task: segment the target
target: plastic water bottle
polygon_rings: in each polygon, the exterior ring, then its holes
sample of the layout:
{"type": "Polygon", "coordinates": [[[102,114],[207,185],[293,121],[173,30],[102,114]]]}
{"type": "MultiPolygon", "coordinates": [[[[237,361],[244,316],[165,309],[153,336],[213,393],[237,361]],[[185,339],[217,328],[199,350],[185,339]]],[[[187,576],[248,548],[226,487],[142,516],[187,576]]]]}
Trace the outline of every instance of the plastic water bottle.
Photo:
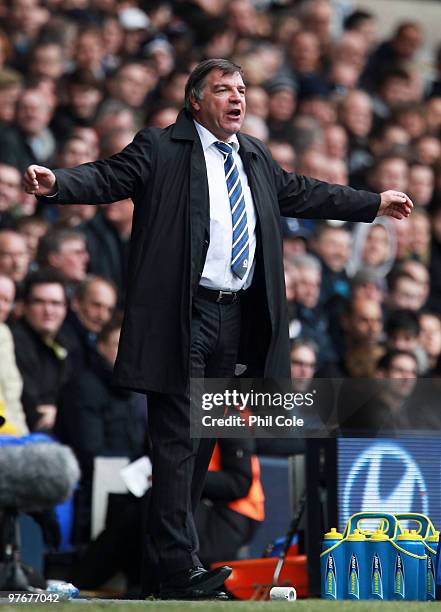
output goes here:
{"type": "Polygon", "coordinates": [[[392,598],[400,600],[426,600],[426,589],[425,585],[426,575],[425,567],[427,558],[425,554],[422,538],[416,531],[403,530],[403,532],[397,536],[393,564],[393,587],[392,598]]]}
{"type": "Polygon", "coordinates": [[[356,528],[353,533],[347,536],[346,540],[345,549],[346,572],[345,591],[344,595],[345,599],[367,599],[368,593],[368,575],[366,559],[367,554],[366,545],[366,536],[356,528]]]}
{"type": "Polygon", "coordinates": [[[62,600],[68,600],[79,597],[80,590],[72,584],[61,580],[47,580],[46,591],[50,593],[58,594],[61,601],[62,600]]]}
{"type": "Polygon", "coordinates": [[[438,545],[439,539],[439,531],[434,531],[434,533],[427,538],[426,543],[427,565],[427,600],[432,601],[436,600],[436,553],[438,545]]]}
{"type": "Polygon", "coordinates": [[[379,530],[372,533],[367,543],[367,557],[368,599],[375,599],[386,600],[390,599],[390,577],[391,543],[390,538],[383,532],[379,530]]]}
{"type": "Polygon", "coordinates": [[[321,597],[332,600],[343,599],[344,593],[344,575],[345,555],[344,551],[345,545],[345,541],[342,534],[337,532],[336,528],[332,528],[331,531],[326,533],[322,542],[321,565],[321,597]]]}

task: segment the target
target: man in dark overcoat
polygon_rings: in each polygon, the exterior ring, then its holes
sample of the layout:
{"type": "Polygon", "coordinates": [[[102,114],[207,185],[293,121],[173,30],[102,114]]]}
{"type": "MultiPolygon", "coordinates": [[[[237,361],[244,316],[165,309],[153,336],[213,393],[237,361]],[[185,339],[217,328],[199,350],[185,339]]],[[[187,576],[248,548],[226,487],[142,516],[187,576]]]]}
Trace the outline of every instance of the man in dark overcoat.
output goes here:
{"type": "Polygon", "coordinates": [[[163,598],[224,597],[218,590],[230,569],[206,570],[200,567],[193,513],[198,502],[215,440],[190,438],[189,378],[231,377],[237,362],[246,365],[248,377],[289,378],[290,368],[280,225],[280,215],[302,218],[324,218],[371,222],[380,213],[399,218],[409,215],[413,204],[403,192],[387,191],[379,195],[319,181],[284,171],[272,158],[264,143],[239,132],[245,113],[245,88],[240,67],[227,60],[207,60],[196,66],[186,85],[186,105],[174,124],[165,129],[143,128],[123,151],[110,158],[55,172],[32,164],[23,176],[26,190],[55,203],[107,203],[131,197],[134,203],[134,213],[125,315],[114,377],[119,385],[147,393],[149,412],[149,429],[153,446],[153,483],[148,525],[152,546],[158,556],[161,580],[160,593],[163,598]]]}

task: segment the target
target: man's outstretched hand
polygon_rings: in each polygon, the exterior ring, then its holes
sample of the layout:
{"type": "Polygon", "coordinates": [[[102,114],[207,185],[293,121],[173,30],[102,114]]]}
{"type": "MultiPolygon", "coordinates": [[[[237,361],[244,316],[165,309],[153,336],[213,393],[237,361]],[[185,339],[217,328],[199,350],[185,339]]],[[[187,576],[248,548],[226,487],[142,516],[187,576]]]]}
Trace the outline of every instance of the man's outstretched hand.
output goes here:
{"type": "Polygon", "coordinates": [[[23,184],[26,192],[37,196],[46,196],[56,194],[56,178],[54,173],[48,168],[36,165],[30,165],[26,170],[23,177],[23,184]]]}
{"type": "Polygon", "coordinates": [[[381,201],[377,216],[385,215],[393,217],[399,220],[409,216],[411,213],[413,208],[413,204],[409,197],[405,193],[392,190],[390,190],[380,193],[381,201]]]}

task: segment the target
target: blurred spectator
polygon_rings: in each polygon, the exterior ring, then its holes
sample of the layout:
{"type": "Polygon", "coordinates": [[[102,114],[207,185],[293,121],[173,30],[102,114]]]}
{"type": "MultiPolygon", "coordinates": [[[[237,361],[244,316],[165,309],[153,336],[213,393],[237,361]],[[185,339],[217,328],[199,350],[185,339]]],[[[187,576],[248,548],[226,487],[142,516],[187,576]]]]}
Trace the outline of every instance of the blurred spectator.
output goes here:
{"type": "Polygon", "coordinates": [[[104,206],[92,219],[84,224],[82,230],[86,237],[88,251],[90,256],[89,267],[89,272],[113,279],[118,288],[119,306],[123,303],[125,293],[126,273],[128,264],[129,244],[132,224],[133,206],[132,200],[128,199],[104,206]]]}
{"type": "Polygon", "coordinates": [[[342,432],[348,436],[361,435],[371,437],[380,435],[391,436],[400,431],[411,429],[415,422],[413,413],[415,406],[412,401],[412,395],[416,387],[417,365],[415,355],[411,352],[395,350],[390,350],[377,361],[375,368],[376,384],[367,386],[365,382],[359,389],[352,388],[352,394],[358,391],[356,399],[349,402],[346,396],[346,402],[339,407],[339,419],[342,432]]]}
{"type": "Polygon", "coordinates": [[[420,26],[414,22],[403,22],[396,29],[391,39],[380,44],[377,48],[370,56],[362,78],[362,85],[369,91],[374,91],[378,84],[379,80],[386,70],[393,68],[400,67],[415,59],[416,54],[422,44],[423,36],[420,26]]]}
{"type": "Polygon", "coordinates": [[[325,222],[317,225],[314,234],[311,245],[312,249],[320,259],[322,266],[322,277],[320,299],[320,303],[326,307],[331,299],[337,295],[348,298],[350,293],[349,281],[345,269],[350,253],[350,247],[351,237],[349,231],[346,227],[335,227],[325,222]]]}
{"type": "Polygon", "coordinates": [[[300,392],[305,392],[308,388],[315,374],[317,362],[318,351],[318,347],[313,341],[299,337],[292,342],[290,351],[291,365],[291,375],[294,390],[300,392]]]}
{"type": "Polygon", "coordinates": [[[285,171],[290,172],[294,172],[296,163],[296,153],[293,146],[289,142],[281,141],[270,141],[267,143],[272,156],[280,165],[285,171]]]}
{"type": "Polygon", "coordinates": [[[163,128],[167,127],[176,121],[179,110],[178,108],[174,106],[167,103],[163,103],[152,107],[146,116],[144,122],[146,127],[152,127],[163,128]]]}
{"type": "Polygon", "coordinates": [[[156,84],[156,79],[151,69],[146,65],[141,62],[132,60],[120,66],[109,82],[108,87],[112,98],[125,104],[130,108],[134,110],[140,110],[145,100],[148,93],[151,92],[156,84]]]}
{"type": "MultiPolygon", "coordinates": [[[[388,350],[398,350],[411,352],[418,356],[419,348],[419,342],[420,328],[418,316],[414,311],[401,309],[393,311],[389,315],[385,326],[386,340],[386,346],[388,350]]],[[[427,364],[421,362],[422,355],[420,354],[418,371],[421,372],[427,368],[427,364]]]]}
{"type": "Polygon", "coordinates": [[[411,233],[409,243],[409,254],[417,260],[426,265],[429,261],[430,253],[430,220],[425,210],[417,210],[416,210],[410,221],[410,227],[411,233]]]}
{"type": "Polygon", "coordinates": [[[409,174],[408,164],[405,158],[399,155],[390,153],[376,160],[375,160],[369,171],[368,182],[368,188],[380,193],[384,190],[384,186],[388,184],[388,188],[406,192],[408,186],[409,174]]]}
{"type": "Polygon", "coordinates": [[[23,318],[12,327],[18,368],[23,378],[23,391],[22,400],[28,426],[31,431],[42,431],[51,432],[55,422],[61,386],[71,374],[67,348],[58,334],[66,314],[66,299],[62,278],[53,271],[42,270],[34,273],[27,280],[24,291],[24,307],[23,318]]]}
{"type": "Polygon", "coordinates": [[[86,247],[86,241],[84,235],[75,230],[67,229],[55,229],[48,232],[40,239],[38,248],[37,261],[42,268],[50,267],[61,273],[64,278],[69,297],[73,289],[77,284],[85,279],[89,256],[86,247]]]}
{"type": "Polygon", "coordinates": [[[0,162],[15,166],[22,172],[31,163],[51,163],[56,149],[56,144],[53,134],[49,128],[52,112],[51,107],[44,95],[37,89],[25,89],[17,101],[17,109],[15,125],[0,128],[0,137],[2,144],[0,151],[0,162]]]}
{"type": "MultiPolygon", "coordinates": [[[[68,381],[62,390],[55,428],[57,437],[64,443],[72,447],[79,461],[82,472],[82,480],[76,494],[75,537],[82,543],[88,543],[90,531],[91,491],[95,458],[101,456],[111,456],[127,457],[131,462],[144,454],[147,421],[145,403],[133,392],[116,388],[111,383],[113,368],[117,353],[121,326],[121,316],[116,316],[102,328],[97,341],[97,350],[90,354],[90,361],[79,377],[68,381]]],[[[108,550],[106,555],[95,561],[94,565],[85,567],[81,560],[81,576],[85,570],[89,584],[109,566],[108,550]]],[[[112,498],[110,498],[109,513],[114,512],[112,498]]],[[[84,586],[84,580],[77,576],[79,586],[84,586]]],[[[123,503],[125,517],[130,508],[123,503]]],[[[121,546],[118,550],[118,557],[124,553],[121,546]]],[[[139,560],[131,561],[136,564],[139,573],[139,560]]]]}
{"type": "Polygon", "coordinates": [[[40,239],[46,234],[50,227],[50,223],[44,219],[35,215],[24,217],[19,218],[16,224],[16,231],[25,238],[31,264],[31,268],[35,266],[35,262],[37,255],[38,247],[40,239]]]}
{"type": "Polygon", "coordinates": [[[143,455],[146,430],[146,415],[141,412],[134,393],[115,388],[111,384],[111,376],[117,352],[121,326],[121,316],[117,316],[102,327],[97,340],[97,349],[89,363],[89,367],[76,379],[66,384],[62,391],[60,412],[57,416],[57,433],[61,441],[70,445],[74,450],[79,460],[84,480],[89,482],[92,476],[94,458],[98,456],[125,456],[133,460],[143,455]]]}
{"type": "Polygon", "coordinates": [[[394,263],[396,254],[396,245],[395,240],[394,225],[384,218],[381,217],[376,219],[372,224],[357,224],[354,231],[352,245],[352,252],[347,267],[348,276],[352,276],[358,271],[366,267],[377,271],[379,275],[384,277],[391,269],[394,263]]]}
{"type": "Polygon", "coordinates": [[[99,136],[96,129],[91,127],[76,125],[71,130],[70,134],[71,138],[79,138],[88,144],[89,150],[90,158],[94,160],[97,159],[99,152],[99,136]]]}
{"type": "Polygon", "coordinates": [[[23,236],[16,232],[11,230],[0,230],[0,273],[9,277],[17,284],[22,282],[25,278],[28,272],[30,260],[26,242],[23,236]]]}
{"type": "Polygon", "coordinates": [[[296,318],[300,325],[298,335],[314,341],[319,346],[319,354],[320,366],[333,361],[337,358],[328,333],[328,323],[324,312],[319,304],[321,284],[321,265],[318,259],[313,255],[305,254],[292,257],[290,262],[295,271],[295,292],[296,318]]]}
{"type": "MultiPolygon", "coordinates": [[[[18,72],[8,68],[2,68],[0,71],[0,120],[2,124],[11,124],[15,117],[15,111],[17,102],[23,88],[23,76],[18,72]]],[[[1,32],[0,34],[0,46],[1,44],[1,32]]]]}
{"type": "Polygon", "coordinates": [[[419,341],[426,354],[428,362],[428,368],[429,374],[433,372],[437,365],[441,352],[441,318],[439,314],[428,310],[426,310],[419,313],[419,324],[420,328],[419,341]]]}
{"type": "Polygon", "coordinates": [[[416,139],[423,135],[426,129],[424,112],[423,111],[422,105],[414,102],[409,102],[411,103],[403,104],[394,111],[394,119],[397,123],[399,125],[405,129],[411,139],[416,139]]]}
{"type": "Polygon", "coordinates": [[[98,107],[103,97],[103,91],[101,82],[95,76],[91,70],[84,69],[82,70],[77,70],[66,77],[65,82],[65,99],[64,103],[58,106],[51,123],[51,127],[55,135],[59,139],[64,140],[74,125],[82,125],[89,126],[94,124],[98,107]]]}
{"type": "Polygon", "coordinates": [[[98,335],[111,318],[117,302],[117,294],[116,289],[112,282],[99,276],[90,276],[77,285],[71,300],[71,306],[62,327],[63,337],[67,338],[72,351],[72,357],[75,362],[75,369],[80,370],[89,366],[96,348],[96,343],[98,335]]]}
{"type": "Polygon", "coordinates": [[[83,163],[87,163],[94,160],[91,154],[90,147],[86,141],[78,136],[71,136],[63,144],[58,155],[57,166],[64,168],[70,167],[73,165],[79,165],[83,163]]]}
{"type": "Polygon", "coordinates": [[[30,53],[29,74],[34,77],[46,77],[56,81],[61,78],[65,70],[65,60],[63,48],[61,44],[55,41],[47,40],[43,39],[34,45],[30,53]]]}
{"type": "Polygon", "coordinates": [[[414,142],[414,148],[417,160],[422,164],[431,166],[438,162],[441,158],[441,143],[438,137],[426,134],[425,136],[424,134],[414,142]]]}
{"type": "Polygon", "coordinates": [[[416,206],[427,207],[432,199],[434,191],[434,172],[430,166],[422,164],[411,164],[409,168],[409,175],[408,194],[416,206]]]}
{"type": "Polygon", "coordinates": [[[105,48],[103,42],[103,38],[101,30],[97,27],[93,26],[86,26],[78,32],[73,50],[74,70],[87,70],[93,73],[97,79],[103,79],[105,75],[104,68],[104,62],[105,48]]]}
{"type": "Polygon", "coordinates": [[[373,115],[372,101],[368,94],[360,90],[353,90],[348,92],[341,102],[339,108],[339,118],[340,122],[347,131],[349,139],[349,154],[348,163],[350,172],[354,172],[368,166],[371,161],[371,157],[367,150],[368,144],[368,137],[372,127],[373,115]]]}
{"type": "Polygon", "coordinates": [[[382,352],[380,345],[383,329],[383,318],[380,304],[376,301],[365,297],[358,297],[348,301],[346,310],[342,318],[342,325],[344,333],[344,349],[339,366],[341,376],[360,377],[372,377],[374,373],[374,364],[382,352]]]}
{"type": "Polygon", "coordinates": [[[425,265],[420,261],[413,259],[406,259],[395,266],[395,271],[400,271],[407,274],[420,285],[420,289],[422,293],[421,299],[423,300],[423,305],[425,304],[429,295],[430,282],[429,273],[425,265]]]}
{"type": "Polygon", "coordinates": [[[439,136],[441,128],[441,95],[439,96],[429,98],[425,104],[425,116],[427,129],[428,133],[434,136],[439,136]]]}
{"type": "Polygon", "coordinates": [[[440,314],[441,312],[441,276],[439,272],[441,264],[441,207],[439,204],[432,210],[432,219],[431,223],[432,231],[432,235],[429,270],[431,279],[430,296],[430,307],[440,314]]]}
{"type": "Polygon", "coordinates": [[[344,24],[344,29],[347,31],[355,31],[362,35],[365,41],[367,49],[371,50],[376,43],[378,32],[377,20],[373,14],[365,10],[357,10],[357,9],[345,17],[344,24]]]}
{"type": "Polygon", "coordinates": [[[10,227],[13,223],[13,209],[19,203],[21,194],[21,177],[18,169],[10,165],[0,163],[0,228],[10,227]]]}
{"type": "Polygon", "coordinates": [[[282,140],[290,137],[291,133],[291,123],[296,107],[296,85],[293,79],[286,77],[276,77],[266,83],[266,90],[268,94],[268,105],[267,103],[268,114],[266,118],[268,125],[270,137],[276,140],[282,140]]]}
{"type": "Polygon", "coordinates": [[[73,204],[71,205],[61,205],[57,206],[57,221],[56,226],[62,228],[67,228],[76,229],[85,222],[93,218],[97,212],[97,207],[85,204],[73,204]]]}
{"type": "Polygon", "coordinates": [[[12,309],[15,293],[15,287],[13,282],[8,277],[0,275],[0,361],[1,365],[0,370],[0,405],[3,405],[4,411],[2,416],[6,419],[9,425],[9,431],[19,435],[25,435],[28,431],[21,401],[23,382],[16,363],[13,338],[10,330],[5,323],[12,309]]]}
{"type": "Polygon", "coordinates": [[[422,308],[426,300],[426,290],[424,286],[407,273],[398,271],[390,274],[388,278],[388,293],[386,302],[387,306],[390,310],[403,309],[407,309],[416,312],[422,308]]]}
{"type": "Polygon", "coordinates": [[[348,138],[345,129],[339,124],[335,123],[335,124],[327,125],[324,130],[326,152],[329,157],[345,161],[348,153],[348,138]]]}

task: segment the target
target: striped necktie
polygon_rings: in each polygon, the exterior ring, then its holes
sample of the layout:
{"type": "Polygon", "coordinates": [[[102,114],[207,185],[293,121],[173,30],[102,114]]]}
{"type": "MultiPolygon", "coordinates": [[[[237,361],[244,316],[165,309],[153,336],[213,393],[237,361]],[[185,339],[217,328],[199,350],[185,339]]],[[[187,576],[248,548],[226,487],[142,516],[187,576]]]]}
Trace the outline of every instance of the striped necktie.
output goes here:
{"type": "Polygon", "coordinates": [[[224,158],[224,168],[232,218],[232,240],[231,269],[237,277],[243,278],[248,269],[249,263],[249,239],[244,195],[239,177],[239,173],[232,154],[233,150],[231,145],[221,142],[216,142],[215,145],[222,154],[224,158]]]}

